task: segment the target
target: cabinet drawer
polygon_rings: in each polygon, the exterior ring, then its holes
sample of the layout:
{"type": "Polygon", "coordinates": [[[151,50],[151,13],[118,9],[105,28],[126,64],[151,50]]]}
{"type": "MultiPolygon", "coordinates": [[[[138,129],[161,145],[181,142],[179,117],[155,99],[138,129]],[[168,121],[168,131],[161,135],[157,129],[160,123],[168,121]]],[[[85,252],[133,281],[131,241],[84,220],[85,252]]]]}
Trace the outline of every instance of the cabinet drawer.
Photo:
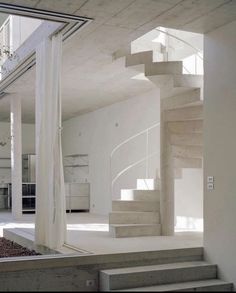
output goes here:
{"type": "Polygon", "coordinates": [[[87,183],[71,183],[70,186],[70,195],[88,195],[89,193],[89,184],[87,183]]]}
{"type": "Polygon", "coordinates": [[[89,197],[87,196],[72,196],[70,197],[66,197],[66,209],[77,210],[84,209],[88,210],[89,208],[89,197]]]}
{"type": "Polygon", "coordinates": [[[65,194],[69,196],[70,195],[75,196],[73,195],[80,196],[89,195],[90,191],[90,184],[88,183],[66,183],[65,186],[65,194]]]}

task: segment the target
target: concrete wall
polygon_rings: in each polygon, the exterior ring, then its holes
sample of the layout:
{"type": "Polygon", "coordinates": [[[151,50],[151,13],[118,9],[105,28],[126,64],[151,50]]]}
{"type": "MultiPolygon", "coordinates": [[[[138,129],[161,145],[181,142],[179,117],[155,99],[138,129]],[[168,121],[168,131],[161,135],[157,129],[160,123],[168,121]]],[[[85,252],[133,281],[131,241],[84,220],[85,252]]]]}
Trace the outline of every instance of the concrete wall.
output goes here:
{"type": "Polygon", "coordinates": [[[206,189],[206,184],[205,182],[204,203],[204,220],[205,224],[204,243],[206,256],[210,261],[218,264],[219,268],[220,276],[226,280],[232,281],[236,286],[236,234],[235,230],[236,216],[236,136],[235,132],[236,124],[236,42],[235,34],[236,30],[236,22],[233,22],[210,33],[205,36],[205,87],[204,126],[204,175],[205,181],[207,176],[214,176],[215,180],[215,189],[211,191],[206,189]]]}
{"type": "MultiPolygon", "coordinates": [[[[140,96],[126,100],[98,110],[66,121],[63,125],[63,133],[62,138],[64,155],[75,154],[89,154],[89,173],[88,180],[91,184],[91,197],[90,201],[91,207],[91,211],[103,214],[107,214],[111,210],[110,169],[110,154],[114,148],[125,140],[138,133],[159,122],[159,91],[157,90],[140,96]]],[[[124,168],[132,164],[145,157],[146,153],[146,134],[143,134],[124,145],[114,156],[112,162],[112,178],[124,168]]],[[[145,162],[141,162],[137,167],[129,169],[125,175],[121,177],[114,186],[114,198],[119,197],[119,193],[120,188],[136,188],[136,178],[145,178],[145,162]]],[[[149,177],[154,179],[159,163],[159,126],[149,132],[149,154],[157,154],[149,159],[149,177]]],[[[65,177],[66,181],[76,181],[79,175],[79,171],[74,168],[74,170],[65,170],[65,177]]]]}
{"type": "MultiPolygon", "coordinates": [[[[23,124],[22,127],[22,150],[23,154],[31,153],[35,153],[35,132],[34,125],[32,124],[23,124]]],[[[10,123],[0,122],[0,142],[6,142],[6,145],[2,146],[0,144],[0,157],[9,157],[10,159],[11,153],[10,131],[10,123]]],[[[2,166],[10,165],[10,161],[8,162],[1,160],[0,161],[0,182],[10,182],[11,180],[11,170],[9,169],[1,169],[1,165],[2,166]]]]}
{"type": "Polygon", "coordinates": [[[99,271],[107,269],[137,266],[138,265],[142,266],[149,265],[202,260],[202,248],[188,248],[186,249],[167,250],[144,252],[137,252],[122,254],[85,255],[60,255],[44,256],[22,257],[11,258],[11,261],[3,257],[0,261],[0,282],[1,284],[0,291],[7,292],[5,291],[13,292],[17,291],[24,292],[32,291],[75,292],[94,292],[99,291],[99,271]]]}
{"type": "Polygon", "coordinates": [[[32,33],[32,32],[36,30],[42,22],[42,20],[29,18],[28,17],[14,16],[10,16],[10,20],[11,34],[10,41],[11,49],[14,51],[20,47],[24,42],[32,33]]]}

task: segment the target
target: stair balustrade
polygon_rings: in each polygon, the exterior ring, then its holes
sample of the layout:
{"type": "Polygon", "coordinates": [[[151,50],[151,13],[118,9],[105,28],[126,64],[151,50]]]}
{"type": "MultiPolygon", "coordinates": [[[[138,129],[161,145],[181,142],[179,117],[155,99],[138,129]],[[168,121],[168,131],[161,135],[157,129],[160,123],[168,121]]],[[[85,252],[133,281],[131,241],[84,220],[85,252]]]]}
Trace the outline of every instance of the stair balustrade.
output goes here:
{"type": "Polygon", "coordinates": [[[158,155],[158,152],[154,152],[150,153],[149,151],[150,139],[150,131],[160,126],[160,122],[154,124],[148,128],[130,137],[119,144],[113,149],[110,155],[110,169],[111,195],[113,199],[114,193],[114,186],[121,176],[125,175],[129,170],[136,167],[142,163],[145,162],[145,174],[146,178],[149,178],[149,160],[154,157],[158,155]],[[119,152],[122,148],[130,142],[133,141],[144,134],[145,138],[145,156],[139,157],[141,158],[137,160],[131,164],[130,164],[126,166],[116,174],[113,177],[113,161],[115,154],[119,152]]]}

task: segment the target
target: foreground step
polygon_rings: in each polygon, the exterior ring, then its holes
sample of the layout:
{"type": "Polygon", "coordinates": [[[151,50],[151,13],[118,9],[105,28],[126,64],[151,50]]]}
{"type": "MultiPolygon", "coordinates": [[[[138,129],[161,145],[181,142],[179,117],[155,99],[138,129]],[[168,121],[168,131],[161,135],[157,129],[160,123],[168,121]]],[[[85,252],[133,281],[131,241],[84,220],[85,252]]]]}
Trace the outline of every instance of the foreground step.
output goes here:
{"type": "Polygon", "coordinates": [[[120,292],[125,291],[132,291],[137,292],[135,291],[146,292],[144,291],[153,292],[166,292],[187,291],[207,291],[205,292],[213,291],[211,292],[218,291],[220,292],[225,291],[223,292],[229,291],[233,291],[233,284],[216,279],[209,279],[211,280],[197,281],[187,282],[170,284],[166,285],[162,285],[143,287],[129,289],[121,290],[111,290],[114,291],[120,292]]]}
{"type": "Polygon", "coordinates": [[[205,262],[200,261],[198,262],[192,262],[174,263],[162,265],[143,266],[117,269],[106,270],[100,271],[100,289],[104,291],[119,289],[125,289],[158,285],[178,283],[194,281],[198,281],[210,279],[216,279],[217,275],[217,266],[209,264],[205,262]]]}
{"type": "Polygon", "coordinates": [[[132,212],[128,211],[124,212],[123,211],[121,212],[113,212],[109,214],[109,224],[158,224],[159,222],[159,213],[157,212],[132,212]]]}
{"type": "Polygon", "coordinates": [[[145,201],[129,200],[131,201],[125,200],[116,200],[112,202],[112,211],[128,211],[147,212],[152,212],[159,211],[160,207],[160,205],[159,201],[145,201]]]}
{"type": "Polygon", "coordinates": [[[156,201],[160,199],[160,190],[146,190],[128,189],[122,189],[121,192],[121,199],[124,200],[137,200],[152,201],[156,201]]]}
{"type": "Polygon", "coordinates": [[[115,225],[110,225],[109,227],[111,236],[116,238],[133,237],[153,236],[160,236],[161,232],[161,225],[159,224],[117,224],[115,225]]]}

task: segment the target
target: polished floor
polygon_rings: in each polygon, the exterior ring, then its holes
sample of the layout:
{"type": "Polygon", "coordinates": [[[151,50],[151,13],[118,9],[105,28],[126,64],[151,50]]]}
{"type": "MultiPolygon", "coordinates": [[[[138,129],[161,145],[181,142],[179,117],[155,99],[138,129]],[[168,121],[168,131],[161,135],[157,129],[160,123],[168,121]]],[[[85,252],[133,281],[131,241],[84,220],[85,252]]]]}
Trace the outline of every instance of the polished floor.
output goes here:
{"type": "MultiPolygon", "coordinates": [[[[87,213],[74,213],[70,214],[67,214],[67,245],[60,250],[61,253],[81,253],[104,254],[128,252],[150,251],[159,250],[182,248],[199,247],[203,246],[203,234],[200,232],[181,232],[175,233],[175,236],[167,237],[161,236],[145,237],[123,238],[116,239],[111,237],[109,234],[108,218],[105,216],[87,213]]],[[[32,240],[34,237],[34,215],[23,215],[21,220],[17,221],[13,220],[10,212],[0,211],[0,235],[3,235],[3,229],[12,229],[12,231],[32,240]]]]}

